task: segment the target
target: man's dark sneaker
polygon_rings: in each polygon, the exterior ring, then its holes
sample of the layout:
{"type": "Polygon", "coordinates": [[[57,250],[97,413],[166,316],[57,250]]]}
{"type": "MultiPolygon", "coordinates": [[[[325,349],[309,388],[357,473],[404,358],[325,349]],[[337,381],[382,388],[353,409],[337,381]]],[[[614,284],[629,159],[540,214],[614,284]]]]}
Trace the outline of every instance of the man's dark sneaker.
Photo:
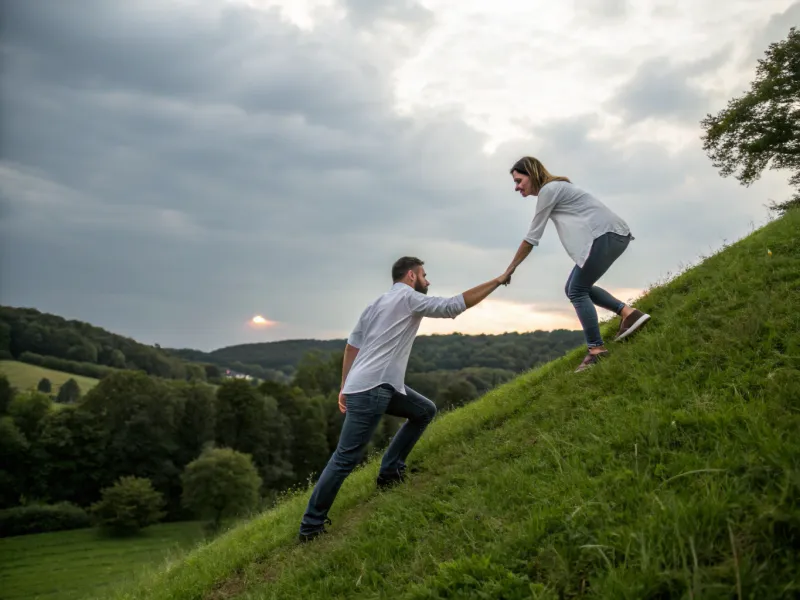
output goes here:
{"type": "Polygon", "coordinates": [[[580,372],[585,370],[597,364],[601,360],[605,358],[610,354],[609,351],[604,351],[597,354],[588,353],[581,364],[577,368],[574,372],[580,372]]]}
{"type": "Polygon", "coordinates": [[[405,464],[393,471],[379,473],[377,480],[377,486],[382,489],[386,489],[400,483],[404,483],[406,476],[406,472],[414,473],[419,470],[415,467],[407,468],[405,464]]]}
{"type": "Polygon", "coordinates": [[[635,332],[650,320],[651,316],[635,308],[632,313],[628,315],[628,317],[622,320],[618,333],[615,339],[616,342],[624,339],[635,332]]]}
{"type": "Polygon", "coordinates": [[[405,468],[401,467],[393,471],[379,474],[377,478],[377,486],[381,489],[386,489],[405,481],[405,468]]]}
{"type": "Polygon", "coordinates": [[[303,533],[299,533],[298,536],[300,543],[304,543],[309,542],[315,539],[321,535],[328,533],[328,532],[325,528],[325,524],[332,524],[330,519],[326,518],[321,529],[316,531],[305,534],[303,533]]]}

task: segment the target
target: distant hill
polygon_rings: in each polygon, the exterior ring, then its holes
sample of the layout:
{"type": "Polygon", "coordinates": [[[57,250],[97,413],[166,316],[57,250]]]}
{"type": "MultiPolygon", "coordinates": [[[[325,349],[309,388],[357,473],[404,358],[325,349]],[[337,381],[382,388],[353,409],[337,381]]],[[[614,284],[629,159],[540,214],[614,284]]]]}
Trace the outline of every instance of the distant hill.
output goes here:
{"type": "Polygon", "coordinates": [[[150,375],[170,379],[205,380],[218,374],[218,367],[208,368],[204,365],[182,359],[164,352],[160,347],[147,345],[78,320],[68,320],[59,316],[41,312],[33,308],[23,308],[0,306],[0,359],[12,359],[43,367],[99,379],[116,369],[142,370],[150,375]]]}
{"type": "Polygon", "coordinates": [[[286,376],[291,375],[304,355],[311,351],[328,352],[339,351],[343,349],[346,340],[331,340],[299,339],[272,342],[254,343],[224,347],[210,352],[205,352],[189,348],[173,349],[165,349],[169,354],[186,360],[213,364],[226,368],[232,368],[252,375],[255,368],[279,372],[286,376]]]}
{"type": "MultiPolygon", "coordinates": [[[[524,333],[508,333],[496,335],[472,335],[456,334],[420,336],[415,341],[409,363],[409,370],[418,373],[443,370],[450,371],[473,367],[482,367],[520,372],[564,354],[584,342],[582,331],[555,330],[524,333]]],[[[185,360],[211,363],[221,366],[237,365],[242,372],[251,372],[253,365],[290,376],[305,355],[314,351],[323,353],[343,351],[346,339],[329,340],[299,339],[282,341],[237,345],[226,347],[207,353],[191,349],[168,349],[167,353],[185,360]]]]}

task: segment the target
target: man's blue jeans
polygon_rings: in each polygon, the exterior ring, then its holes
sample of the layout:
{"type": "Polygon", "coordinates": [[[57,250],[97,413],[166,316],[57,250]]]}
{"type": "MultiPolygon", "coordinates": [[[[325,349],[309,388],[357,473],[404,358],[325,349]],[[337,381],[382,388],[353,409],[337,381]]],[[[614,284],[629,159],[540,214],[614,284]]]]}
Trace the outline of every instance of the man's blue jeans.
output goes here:
{"type": "Polygon", "coordinates": [[[366,448],[384,413],[408,419],[397,432],[383,456],[380,468],[381,474],[391,474],[405,466],[405,460],[424,431],[436,414],[436,407],[433,402],[406,386],[406,395],[395,392],[391,386],[383,385],[364,392],[347,395],[345,418],[337,447],[320,476],[310,498],[300,526],[300,534],[308,534],[321,530],[336,496],[343,482],[362,459],[366,448]]]}
{"type": "Polygon", "coordinates": [[[565,292],[575,309],[582,326],[588,348],[604,346],[600,330],[595,304],[619,315],[625,304],[601,288],[594,285],[625,250],[633,238],[610,232],[595,239],[589,255],[582,268],[577,265],[573,268],[565,287],[565,292]]]}

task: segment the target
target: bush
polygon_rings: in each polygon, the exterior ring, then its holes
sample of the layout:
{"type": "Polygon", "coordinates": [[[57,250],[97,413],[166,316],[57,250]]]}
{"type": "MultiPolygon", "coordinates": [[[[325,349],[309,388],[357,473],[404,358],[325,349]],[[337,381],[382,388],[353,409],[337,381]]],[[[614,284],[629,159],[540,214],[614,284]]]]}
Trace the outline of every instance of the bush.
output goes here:
{"type": "Polygon", "coordinates": [[[79,385],[74,378],[70,378],[60,387],[56,398],[57,402],[64,404],[71,404],[77,402],[80,397],[80,389],[79,385]]]}
{"type": "Polygon", "coordinates": [[[43,393],[48,394],[52,392],[52,384],[48,378],[42,378],[39,382],[37,386],[37,391],[43,393]]]}
{"type": "Polygon", "coordinates": [[[188,464],[182,476],[183,489],[182,502],[184,506],[199,515],[210,519],[210,529],[217,530],[224,518],[238,516],[256,507],[259,499],[259,491],[262,481],[249,455],[227,448],[213,448],[205,451],[195,460],[188,464]]]}
{"type": "Polygon", "coordinates": [[[140,529],[156,523],[164,517],[165,513],[161,511],[164,501],[162,494],[154,489],[149,479],[130,476],[120,478],[113,486],[101,490],[102,499],[91,506],[90,510],[98,526],[113,535],[128,535],[138,532],[140,529]]]}
{"type": "Polygon", "coordinates": [[[87,528],[91,526],[91,519],[84,509],[67,502],[63,502],[54,505],[34,504],[0,510],[0,537],[6,537],[30,534],[87,528]]]}

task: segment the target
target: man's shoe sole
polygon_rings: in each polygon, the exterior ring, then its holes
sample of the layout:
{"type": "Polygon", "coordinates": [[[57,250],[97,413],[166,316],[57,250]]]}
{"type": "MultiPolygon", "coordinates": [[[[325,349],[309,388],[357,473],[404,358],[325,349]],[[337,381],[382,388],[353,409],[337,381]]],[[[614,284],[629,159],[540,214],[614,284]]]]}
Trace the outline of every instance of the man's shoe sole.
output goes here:
{"type": "Polygon", "coordinates": [[[644,314],[635,322],[624,332],[615,338],[615,341],[620,341],[624,339],[634,333],[646,323],[651,319],[650,314],[644,314]]]}

